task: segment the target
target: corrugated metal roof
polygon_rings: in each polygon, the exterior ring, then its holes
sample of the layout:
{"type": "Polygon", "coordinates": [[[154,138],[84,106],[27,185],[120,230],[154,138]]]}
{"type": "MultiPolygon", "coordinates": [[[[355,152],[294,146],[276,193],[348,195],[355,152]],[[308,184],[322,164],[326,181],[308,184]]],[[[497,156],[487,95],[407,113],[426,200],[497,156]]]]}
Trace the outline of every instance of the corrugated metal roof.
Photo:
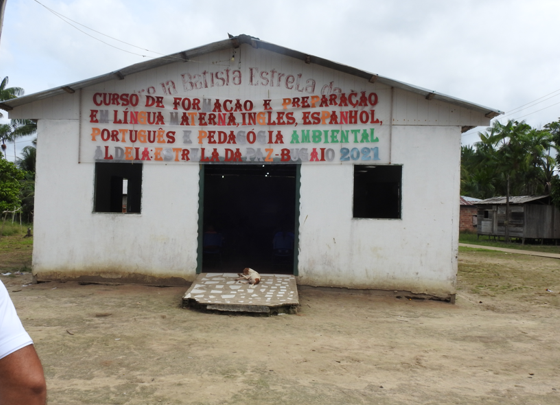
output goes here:
{"type": "Polygon", "coordinates": [[[477,202],[482,201],[481,199],[465,196],[460,196],[460,205],[475,205],[477,202]]]}
{"type": "Polygon", "coordinates": [[[372,82],[376,82],[422,95],[430,99],[435,99],[443,101],[479,112],[490,118],[503,114],[500,110],[472,103],[453,97],[378,75],[325,59],[266,42],[248,35],[240,35],[226,40],[216,42],[199,47],[143,62],[135,64],[113,72],[21,97],[0,103],[0,107],[8,111],[16,107],[39,100],[49,98],[67,92],[73,93],[77,90],[115,79],[123,79],[129,75],[180,61],[188,63],[189,59],[205,54],[226,49],[237,48],[242,44],[248,44],[254,48],[266,50],[298,59],[356,76],[372,82]]]}
{"type": "MultiPolygon", "coordinates": [[[[530,202],[540,200],[549,197],[549,195],[544,195],[540,196],[509,196],[509,204],[524,204],[530,202]]],[[[506,204],[506,197],[495,197],[476,202],[476,205],[499,204],[506,204]]]]}

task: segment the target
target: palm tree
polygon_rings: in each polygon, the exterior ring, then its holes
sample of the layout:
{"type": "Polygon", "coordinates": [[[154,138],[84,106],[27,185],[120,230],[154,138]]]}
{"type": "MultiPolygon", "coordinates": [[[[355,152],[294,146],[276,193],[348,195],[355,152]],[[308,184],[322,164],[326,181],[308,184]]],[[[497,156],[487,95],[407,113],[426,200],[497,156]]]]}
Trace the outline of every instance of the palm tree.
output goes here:
{"type": "MultiPolygon", "coordinates": [[[[4,158],[6,153],[6,148],[5,139],[7,139],[11,133],[12,130],[11,125],[7,124],[0,124],[0,144],[2,152],[4,153],[4,158]]],[[[2,156],[1,153],[0,156],[2,156]]]]}
{"type": "MultiPolygon", "coordinates": [[[[14,142],[14,150],[15,148],[15,139],[25,136],[34,134],[37,130],[37,126],[35,122],[31,120],[17,119],[11,120],[10,124],[0,124],[0,142],[1,148],[4,153],[4,157],[6,157],[6,141],[14,142]]],[[[0,102],[17,98],[25,94],[23,88],[17,87],[7,87],[8,85],[9,78],[5,77],[0,84],[0,102]]],[[[0,119],[4,116],[0,113],[0,119]]]]}
{"type": "Polygon", "coordinates": [[[496,169],[492,160],[495,153],[494,146],[488,143],[485,134],[479,134],[482,140],[473,146],[462,146],[461,175],[461,194],[483,199],[489,198],[496,195],[498,186],[500,185],[500,175],[496,173],[496,169]]]}
{"type": "Polygon", "coordinates": [[[551,184],[554,173],[554,158],[549,154],[553,144],[553,136],[549,131],[543,130],[532,129],[523,136],[522,141],[524,145],[526,155],[523,163],[524,169],[524,181],[526,194],[533,195],[540,193],[550,194],[551,190],[551,184]]]}
{"type": "Polygon", "coordinates": [[[505,226],[505,238],[507,244],[509,241],[509,227],[510,209],[509,204],[511,179],[519,177],[523,175],[523,171],[527,168],[527,148],[528,133],[533,129],[523,121],[521,122],[510,120],[505,124],[501,124],[497,119],[490,128],[487,134],[481,134],[481,142],[490,147],[488,151],[494,151],[488,154],[489,162],[494,168],[498,175],[505,177],[506,189],[506,212],[504,224],[505,226]]]}
{"type": "Polygon", "coordinates": [[[30,120],[20,119],[11,120],[10,124],[0,124],[0,143],[6,159],[6,142],[14,142],[18,138],[29,135],[33,135],[37,129],[37,125],[34,121],[30,120]]]}
{"type": "MultiPolygon", "coordinates": [[[[557,121],[546,124],[544,127],[547,130],[552,134],[553,144],[560,153],[560,117],[557,121]]],[[[551,193],[553,202],[556,207],[560,208],[560,178],[556,175],[552,177],[551,186],[551,193]]],[[[558,153],[556,156],[556,162],[560,167],[560,157],[558,153]]]]}
{"type": "Polygon", "coordinates": [[[34,178],[36,163],[36,151],[37,137],[32,142],[33,145],[30,145],[23,148],[21,152],[22,158],[17,158],[16,163],[20,169],[33,174],[34,178]]]}
{"type": "Polygon", "coordinates": [[[36,138],[32,141],[32,145],[24,147],[21,153],[22,157],[17,159],[16,164],[25,173],[24,177],[20,182],[21,186],[20,191],[20,196],[22,203],[22,214],[27,216],[28,222],[32,221],[34,209],[35,174],[36,158],[36,146],[37,140],[36,138]]]}
{"type": "MultiPolygon", "coordinates": [[[[24,95],[24,89],[19,87],[7,87],[9,79],[8,77],[5,77],[0,84],[0,102],[13,99],[24,95]]],[[[4,117],[0,111],[0,118],[4,117]]]]}

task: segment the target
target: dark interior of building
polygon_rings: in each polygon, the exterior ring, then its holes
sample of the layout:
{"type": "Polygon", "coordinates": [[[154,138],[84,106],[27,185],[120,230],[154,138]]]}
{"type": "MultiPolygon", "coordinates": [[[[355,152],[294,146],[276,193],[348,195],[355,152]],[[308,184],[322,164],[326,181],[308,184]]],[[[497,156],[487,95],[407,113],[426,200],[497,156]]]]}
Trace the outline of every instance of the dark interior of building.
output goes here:
{"type": "Polygon", "coordinates": [[[95,163],[95,199],[94,212],[108,212],[141,213],[142,173],[142,164],[120,163],[95,163]],[[126,184],[126,191],[124,188],[126,184]]]}
{"type": "Polygon", "coordinates": [[[240,272],[247,266],[261,273],[276,273],[293,274],[295,222],[296,194],[296,181],[297,169],[296,165],[279,165],[246,164],[242,165],[204,165],[203,238],[203,272],[240,272]]]}
{"type": "Polygon", "coordinates": [[[368,166],[354,165],[354,177],[353,214],[354,218],[371,218],[396,219],[401,218],[401,199],[402,177],[402,166],[368,166]]]}

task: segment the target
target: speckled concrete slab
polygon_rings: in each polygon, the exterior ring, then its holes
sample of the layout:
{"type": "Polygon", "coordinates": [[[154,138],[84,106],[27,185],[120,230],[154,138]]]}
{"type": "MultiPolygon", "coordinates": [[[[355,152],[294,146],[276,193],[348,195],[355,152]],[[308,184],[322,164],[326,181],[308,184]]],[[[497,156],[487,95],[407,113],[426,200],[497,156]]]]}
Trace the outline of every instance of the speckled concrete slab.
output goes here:
{"type": "Polygon", "coordinates": [[[271,314],[278,313],[296,313],[299,302],[296,281],[294,275],[262,274],[260,284],[254,286],[236,281],[238,275],[234,273],[201,273],[183,296],[183,306],[216,311],[243,312],[271,314]]]}

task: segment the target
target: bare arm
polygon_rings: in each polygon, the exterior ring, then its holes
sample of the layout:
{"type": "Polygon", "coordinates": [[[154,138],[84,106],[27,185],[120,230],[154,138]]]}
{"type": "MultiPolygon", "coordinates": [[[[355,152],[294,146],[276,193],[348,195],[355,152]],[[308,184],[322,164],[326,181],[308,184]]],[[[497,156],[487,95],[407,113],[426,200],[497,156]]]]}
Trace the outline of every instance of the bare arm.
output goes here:
{"type": "Polygon", "coordinates": [[[46,384],[42,366],[33,345],[28,345],[14,352],[0,360],[0,404],[5,405],[46,405],[46,384]]]}

